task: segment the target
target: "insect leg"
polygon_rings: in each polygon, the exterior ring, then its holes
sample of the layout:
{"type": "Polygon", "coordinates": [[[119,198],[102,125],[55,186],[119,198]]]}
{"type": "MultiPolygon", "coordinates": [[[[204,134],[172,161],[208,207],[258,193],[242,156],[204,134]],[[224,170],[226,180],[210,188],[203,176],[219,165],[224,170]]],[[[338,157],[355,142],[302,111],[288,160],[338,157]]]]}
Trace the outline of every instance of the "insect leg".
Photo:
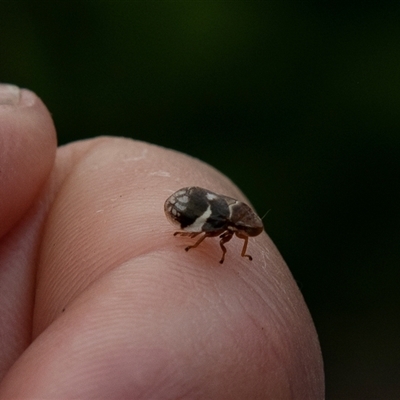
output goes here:
{"type": "MultiPolygon", "coordinates": [[[[196,248],[205,238],[209,236],[206,232],[202,237],[200,237],[198,241],[193,245],[188,246],[184,249],[187,251],[192,248],[196,248]]],[[[195,232],[197,233],[188,233],[187,235],[183,235],[183,236],[187,236],[194,237],[198,235],[199,233],[195,232]]]]}
{"type": "Polygon", "coordinates": [[[247,254],[246,253],[248,241],[248,236],[246,235],[242,235],[238,232],[236,232],[236,236],[244,240],[244,242],[241,254],[242,257],[246,257],[250,259],[248,260],[252,260],[252,256],[251,256],[247,254]]]}
{"type": "Polygon", "coordinates": [[[181,232],[179,231],[174,233],[174,236],[188,236],[192,238],[200,234],[202,232],[181,232]]]}
{"type": "Polygon", "coordinates": [[[227,251],[225,246],[223,245],[227,242],[230,241],[233,235],[234,234],[230,231],[227,231],[221,235],[220,236],[221,240],[220,241],[220,246],[223,252],[221,260],[219,262],[222,264],[224,261],[225,255],[227,251]]]}

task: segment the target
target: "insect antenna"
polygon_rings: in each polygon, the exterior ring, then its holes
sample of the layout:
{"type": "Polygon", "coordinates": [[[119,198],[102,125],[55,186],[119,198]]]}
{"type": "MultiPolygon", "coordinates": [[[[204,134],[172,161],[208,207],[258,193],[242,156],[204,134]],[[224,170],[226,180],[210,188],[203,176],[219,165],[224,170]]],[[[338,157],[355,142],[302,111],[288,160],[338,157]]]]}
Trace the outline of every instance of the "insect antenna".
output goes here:
{"type": "Polygon", "coordinates": [[[270,208],[263,216],[261,219],[262,221],[266,216],[271,210],[270,208]]]}

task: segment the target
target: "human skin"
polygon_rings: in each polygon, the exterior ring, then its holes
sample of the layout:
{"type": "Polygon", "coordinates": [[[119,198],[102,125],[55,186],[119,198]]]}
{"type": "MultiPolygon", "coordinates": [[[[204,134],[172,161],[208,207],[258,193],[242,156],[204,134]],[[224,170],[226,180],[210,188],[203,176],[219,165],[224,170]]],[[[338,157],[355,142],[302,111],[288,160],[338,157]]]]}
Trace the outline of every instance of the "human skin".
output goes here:
{"type": "Polygon", "coordinates": [[[242,240],[234,238],[227,245],[228,250],[224,264],[219,264],[221,253],[217,238],[206,239],[200,246],[187,252],[183,250],[193,239],[173,236],[175,229],[164,216],[163,203],[171,193],[182,187],[196,185],[248,202],[238,188],[227,178],[211,167],[186,155],[150,144],[127,139],[106,137],[73,143],[57,148],[55,129],[46,107],[33,93],[13,87],[7,96],[0,87],[0,236],[0,399],[70,399],[85,398],[110,399],[324,399],[324,383],[322,359],[316,331],[304,301],[283,259],[266,233],[250,239],[248,249],[254,261],[241,257],[242,240]]]}

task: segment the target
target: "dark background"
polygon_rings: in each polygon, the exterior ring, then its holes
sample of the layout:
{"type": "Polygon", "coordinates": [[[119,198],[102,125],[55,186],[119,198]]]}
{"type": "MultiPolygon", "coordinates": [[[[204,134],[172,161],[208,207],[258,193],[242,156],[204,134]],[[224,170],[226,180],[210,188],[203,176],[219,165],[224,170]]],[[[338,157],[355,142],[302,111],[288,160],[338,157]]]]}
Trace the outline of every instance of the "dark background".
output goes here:
{"type": "Polygon", "coordinates": [[[271,209],[265,220],[266,229],[282,253],[302,291],[319,332],[325,363],[328,399],[400,399],[400,298],[399,294],[400,238],[400,3],[394,1],[337,3],[330,1],[311,2],[201,1],[52,1],[0,1],[0,81],[30,88],[44,100],[53,115],[61,144],[98,135],[128,136],[179,150],[208,162],[230,177],[248,196],[260,215],[271,209]]]}

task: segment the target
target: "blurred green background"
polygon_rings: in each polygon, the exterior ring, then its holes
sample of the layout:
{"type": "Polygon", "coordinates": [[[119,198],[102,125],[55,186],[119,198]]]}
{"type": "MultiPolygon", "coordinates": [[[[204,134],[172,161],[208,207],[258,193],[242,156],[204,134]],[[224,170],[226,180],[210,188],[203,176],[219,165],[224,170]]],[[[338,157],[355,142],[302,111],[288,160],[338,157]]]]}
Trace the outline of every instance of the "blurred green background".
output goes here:
{"type": "Polygon", "coordinates": [[[231,1],[87,1],[49,2],[20,0],[0,2],[0,81],[30,88],[42,98],[53,115],[61,144],[98,135],[128,136],[179,150],[208,162],[230,177],[248,196],[260,215],[271,209],[265,220],[266,230],[280,249],[303,293],[319,332],[325,363],[328,399],[400,399],[400,299],[399,290],[400,244],[400,3],[392,1],[369,2],[231,1]]]}

